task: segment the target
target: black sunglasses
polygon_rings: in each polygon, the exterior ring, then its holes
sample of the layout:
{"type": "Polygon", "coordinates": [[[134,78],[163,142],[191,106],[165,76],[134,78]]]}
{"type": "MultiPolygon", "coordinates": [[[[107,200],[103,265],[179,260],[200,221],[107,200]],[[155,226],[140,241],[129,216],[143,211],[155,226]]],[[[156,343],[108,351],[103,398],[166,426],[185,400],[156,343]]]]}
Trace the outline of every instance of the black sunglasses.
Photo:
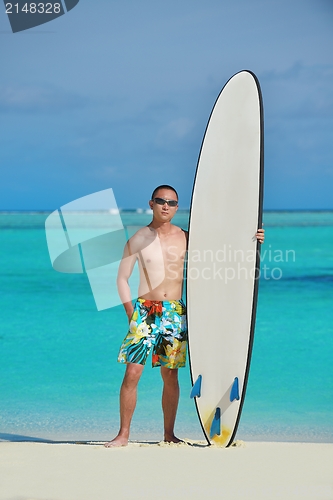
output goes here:
{"type": "Polygon", "coordinates": [[[166,202],[168,206],[172,207],[176,207],[178,205],[178,201],[174,200],[166,200],[162,198],[157,198],[159,197],[153,199],[153,201],[157,203],[159,205],[164,205],[166,202]]]}

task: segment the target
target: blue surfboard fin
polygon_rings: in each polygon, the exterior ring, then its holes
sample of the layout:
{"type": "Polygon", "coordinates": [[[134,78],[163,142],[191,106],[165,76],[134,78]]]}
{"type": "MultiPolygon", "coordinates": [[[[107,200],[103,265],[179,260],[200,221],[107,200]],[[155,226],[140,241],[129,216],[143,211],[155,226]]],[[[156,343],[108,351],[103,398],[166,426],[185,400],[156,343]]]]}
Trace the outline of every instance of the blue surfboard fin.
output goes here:
{"type": "Polygon", "coordinates": [[[216,408],[216,411],[211,425],[210,432],[210,438],[212,438],[216,435],[220,435],[221,433],[221,412],[220,408],[216,408]]]}
{"type": "Polygon", "coordinates": [[[237,376],[234,380],[232,387],[230,391],[230,402],[233,402],[234,400],[238,400],[240,399],[239,392],[239,381],[237,376]]]}
{"type": "Polygon", "coordinates": [[[196,381],[193,386],[190,394],[190,398],[199,397],[201,396],[201,387],[202,377],[203,376],[199,375],[196,381]]]}

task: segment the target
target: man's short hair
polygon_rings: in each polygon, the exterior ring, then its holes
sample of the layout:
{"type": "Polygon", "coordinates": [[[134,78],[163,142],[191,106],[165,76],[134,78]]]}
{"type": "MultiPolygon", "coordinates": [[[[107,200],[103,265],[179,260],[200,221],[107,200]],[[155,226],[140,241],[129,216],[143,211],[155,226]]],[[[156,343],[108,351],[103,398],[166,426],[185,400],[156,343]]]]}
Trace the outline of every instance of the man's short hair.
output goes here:
{"type": "Polygon", "coordinates": [[[168,189],[174,191],[177,197],[177,201],[178,199],[178,194],[176,190],[176,189],[169,185],[161,185],[157,187],[156,187],[153,192],[151,198],[151,200],[154,200],[154,198],[158,190],[163,189],[168,189]]]}

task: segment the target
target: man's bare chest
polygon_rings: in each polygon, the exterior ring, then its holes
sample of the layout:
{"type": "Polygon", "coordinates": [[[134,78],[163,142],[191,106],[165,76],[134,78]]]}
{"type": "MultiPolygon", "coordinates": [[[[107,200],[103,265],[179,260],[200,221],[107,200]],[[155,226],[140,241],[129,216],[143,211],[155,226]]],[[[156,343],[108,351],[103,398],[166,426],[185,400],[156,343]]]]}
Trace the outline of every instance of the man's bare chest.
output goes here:
{"type": "Polygon", "coordinates": [[[157,237],[150,245],[141,250],[141,264],[146,268],[165,267],[173,264],[176,265],[183,266],[186,252],[186,242],[185,238],[173,238],[165,239],[157,237]]]}

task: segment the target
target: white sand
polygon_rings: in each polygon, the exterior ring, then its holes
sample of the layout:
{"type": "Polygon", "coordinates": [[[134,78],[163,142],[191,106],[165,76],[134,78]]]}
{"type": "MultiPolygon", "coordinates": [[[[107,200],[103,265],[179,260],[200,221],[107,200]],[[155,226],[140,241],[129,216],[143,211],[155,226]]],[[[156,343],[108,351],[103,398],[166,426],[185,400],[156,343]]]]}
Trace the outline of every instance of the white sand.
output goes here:
{"type": "Polygon", "coordinates": [[[333,444],[291,443],[246,443],[226,449],[205,446],[203,442],[194,442],[194,446],[135,443],[120,449],[107,449],[99,444],[51,444],[2,442],[0,446],[0,500],[83,500],[138,499],[241,499],[246,500],[297,499],[308,500],[333,499],[333,444]]]}

